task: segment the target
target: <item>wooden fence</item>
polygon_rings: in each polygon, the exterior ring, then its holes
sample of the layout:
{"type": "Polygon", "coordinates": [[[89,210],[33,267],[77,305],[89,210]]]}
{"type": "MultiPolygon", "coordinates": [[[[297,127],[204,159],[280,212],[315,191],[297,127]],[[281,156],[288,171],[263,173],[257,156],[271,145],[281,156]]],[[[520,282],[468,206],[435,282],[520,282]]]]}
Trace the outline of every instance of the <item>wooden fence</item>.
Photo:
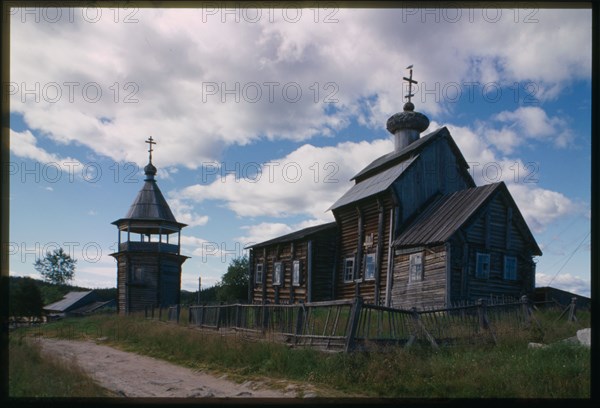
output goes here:
{"type": "MultiPolygon", "coordinates": [[[[416,343],[428,344],[434,348],[448,345],[481,342],[496,343],[496,330],[500,325],[520,327],[537,323],[534,313],[534,305],[524,295],[521,299],[508,302],[488,302],[482,299],[473,304],[426,310],[405,310],[367,304],[359,297],[349,300],[291,304],[234,304],[189,306],[186,320],[189,326],[219,331],[230,330],[255,334],[259,336],[275,336],[289,344],[314,347],[334,351],[350,351],[370,348],[375,345],[379,346],[398,345],[409,347],[416,343]]],[[[145,318],[157,318],[179,323],[182,308],[178,304],[163,311],[146,310],[145,318]]],[[[576,320],[576,298],[563,312],[559,318],[567,314],[570,321],[576,320]]]]}

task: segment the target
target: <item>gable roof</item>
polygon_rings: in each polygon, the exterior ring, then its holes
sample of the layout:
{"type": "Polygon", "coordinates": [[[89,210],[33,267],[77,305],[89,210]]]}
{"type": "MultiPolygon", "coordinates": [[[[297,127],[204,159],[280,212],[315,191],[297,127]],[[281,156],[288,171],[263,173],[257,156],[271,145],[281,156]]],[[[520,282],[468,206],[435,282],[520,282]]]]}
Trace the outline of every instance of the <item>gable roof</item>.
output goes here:
{"type": "Polygon", "coordinates": [[[329,223],[323,224],[309,227],[269,240],[259,243],[250,245],[244,248],[246,249],[264,246],[273,244],[293,241],[305,238],[320,232],[328,230],[337,228],[337,222],[331,222],[329,223]]]}
{"type": "Polygon", "coordinates": [[[328,211],[373,195],[384,191],[391,186],[394,181],[415,161],[418,155],[407,158],[393,166],[358,182],[354,185],[328,209],[328,211]]]}
{"type": "Polygon", "coordinates": [[[447,137],[450,147],[453,151],[461,163],[465,168],[469,167],[460,150],[452,138],[449,131],[446,127],[442,127],[418,139],[404,148],[397,152],[392,152],[380,157],[372,162],[353,177],[351,180],[356,180],[358,182],[377,172],[403,161],[408,157],[412,156],[423,150],[427,146],[434,141],[442,138],[447,137]]]}
{"type": "Polygon", "coordinates": [[[42,309],[53,311],[63,312],[72,307],[78,302],[84,298],[92,293],[94,291],[87,291],[79,292],[73,291],[66,294],[63,299],[51,304],[47,305],[42,309]]]}
{"type": "Polygon", "coordinates": [[[420,245],[430,245],[444,243],[459,229],[468,222],[475,213],[497,192],[503,192],[509,199],[510,204],[515,210],[513,216],[519,218],[525,227],[525,233],[530,242],[534,255],[541,255],[541,251],[504,183],[500,182],[462,190],[441,196],[436,199],[420,214],[415,218],[393,243],[393,247],[408,247],[420,245]]]}

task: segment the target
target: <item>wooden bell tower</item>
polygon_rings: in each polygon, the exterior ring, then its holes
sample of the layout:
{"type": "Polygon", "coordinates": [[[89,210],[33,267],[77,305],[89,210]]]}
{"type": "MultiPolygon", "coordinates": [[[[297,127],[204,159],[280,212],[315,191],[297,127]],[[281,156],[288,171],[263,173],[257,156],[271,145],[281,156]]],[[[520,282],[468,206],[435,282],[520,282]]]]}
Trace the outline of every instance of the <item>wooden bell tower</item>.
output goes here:
{"type": "Polygon", "coordinates": [[[125,217],[111,223],[118,227],[118,252],[110,254],[117,260],[117,297],[119,314],[128,314],[132,312],[142,311],[147,307],[166,307],[180,303],[180,293],[182,265],[188,257],[180,254],[181,229],[187,225],[177,222],[155,180],[157,169],[152,163],[152,147],[155,143],[151,137],[145,142],[149,144],[149,163],[144,167],[145,176],[144,185],[137,195],[125,217]]]}

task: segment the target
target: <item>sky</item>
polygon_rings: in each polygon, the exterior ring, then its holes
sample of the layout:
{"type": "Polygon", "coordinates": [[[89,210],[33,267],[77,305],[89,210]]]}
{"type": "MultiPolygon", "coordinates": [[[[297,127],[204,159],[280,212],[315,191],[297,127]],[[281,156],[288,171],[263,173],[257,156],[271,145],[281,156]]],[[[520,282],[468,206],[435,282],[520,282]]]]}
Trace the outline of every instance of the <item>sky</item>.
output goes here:
{"type": "Polygon", "coordinates": [[[193,9],[11,8],[10,82],[4,91],[10,96],[10,274],[40,278],[32,264],[50,250],[62,247],[78,261],[73,284],[95,288],[116,287],[116,261],[108,255],[116,250],[117,228],[110,223],[125,216],[144,180],[143,169],[148,160],[146,138],[155,139],[153,162],[158,169],[157,182],[179,222],[189,224],[182,231],[182,254],[192,257],[183,264],[182,289],[196,291],[201,276],[203,289],[218,282],[232,259],[245,253],[244,247],[302,228],[334,220],[328,207],[352,186],[351,177],[373,160],[393,150],[392,136],[385,130],[386,119],[403,108],[409,64],[413,66],[415,110],[427,115],[432,123],[422,136],[446,125],[467,161],[477,186],[504,180],[544,254],[537,261],[536,282],[590,296],[591,74],[591,10],[532,9],[376,9],[298,8],[275,9],[266,3],[264,9],[211,7],[193,9]]]}

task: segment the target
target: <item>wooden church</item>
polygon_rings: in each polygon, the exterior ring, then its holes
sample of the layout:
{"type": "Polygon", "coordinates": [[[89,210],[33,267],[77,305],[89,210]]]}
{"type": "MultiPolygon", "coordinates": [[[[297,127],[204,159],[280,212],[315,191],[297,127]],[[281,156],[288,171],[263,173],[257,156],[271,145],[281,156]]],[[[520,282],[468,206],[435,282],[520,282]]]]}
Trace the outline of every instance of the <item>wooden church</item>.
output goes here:
{"type": "Polygon", "coordinates": [[[126,216],[113,222],[118,227],[118,252],[111,254],[117,261],[117,306],[120,314],[142,311],[147,307],[166,307],[180,303],[180,294],[182,265],[188,257],[180,254],[181,229],[187,225],[177,222],[155,180],[157,169],[152,163],[152,145],[156,144],[151,137],[145,142],[149,144],[149,163],[144,167],[145,177],[144,184],[131,205],[126,216]]]}
{"type": "Polygon", "coordinates": [[[399,308],[449,306],[459,301],[471,301],[492,296],[516,297],[533,293],[535,285],[535,257],[542,253],[504,182],[477,187],[468,170],[469,166],[447,128],[443,127],[421,137],[429,125],[429,118],[414,110],[410,86],[415,83],[410,70],[408,101],[401,112],[389,117],[386,129],[394,136],[395,146],[393,151],[375,160],[353,177],[354,185],[331,206],[335,222],[305,229],[249,247],[251,280],[248,299],[254,303],[277,303],[312,302],[322,300],[350,299],[360,295],[368,303],[399,308]]]}

